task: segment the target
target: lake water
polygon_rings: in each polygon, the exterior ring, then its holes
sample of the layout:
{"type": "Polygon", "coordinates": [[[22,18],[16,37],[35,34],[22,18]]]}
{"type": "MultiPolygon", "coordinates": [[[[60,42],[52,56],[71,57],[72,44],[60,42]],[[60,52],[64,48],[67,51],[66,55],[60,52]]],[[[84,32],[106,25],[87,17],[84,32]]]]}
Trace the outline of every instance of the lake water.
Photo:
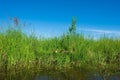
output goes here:
{"type": "Polygon", "coordinates": [[[89,71],[74,70],[58,70],[60,71],[56,70],[47,70],[43,69],[45,70],[22,70],[18,71],[6,72],[7,73],[3,72],[0,72],[0,80],[120,80],[120,74],[116,74],[106,75],[100,74],[94,71],[88,72],[89,71]]]}

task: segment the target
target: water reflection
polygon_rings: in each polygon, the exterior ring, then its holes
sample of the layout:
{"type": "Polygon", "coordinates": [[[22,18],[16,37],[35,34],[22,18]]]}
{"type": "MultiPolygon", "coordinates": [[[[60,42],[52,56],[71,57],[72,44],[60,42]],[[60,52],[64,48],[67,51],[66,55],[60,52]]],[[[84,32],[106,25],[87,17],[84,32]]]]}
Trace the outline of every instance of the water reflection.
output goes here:
{"type": "Polygon", "coordinates": [[[88,80],[120,80],[120,76],[116,75],[118,76],[115,75],[113,76],[109,76],[102,78],[104,77],[98,76],[92,76],[87,79],[88,80]]]}
{"type": "Polygon", "coordinates": [[[37,70],[22,70],[20,71],[16,71],[18,72],[13,71],[11,72],[7,72],[7,74],[2,72],[0,72],[0,80],[120,80],[120,74],[115,74],[107,76],[106,76],[102,77],[104,76],[99,74],[96,72],[92,72],[91,70],[91,72],[76,70],[63,70],[65,71],[61,70],[60,71],[50,70],[41,70],[43,71],[37,70]]]}
{"type": "Polygon", "coordinates": [[[53,73],[49,75],[48,74],[44,75],[40,75],[35,77],[35,80],[120,80],[120,75],[116,75],[118,74],[114,75],[106,76],[107,77],[99,76],[101,75],[94,73],[96,74],[81,74],[81,72],[75,72],[77,73],[73,72],[69,72],[71,73],[66,72],[64,73],[60,74],[62,73],[55,74],[53,73]]]}

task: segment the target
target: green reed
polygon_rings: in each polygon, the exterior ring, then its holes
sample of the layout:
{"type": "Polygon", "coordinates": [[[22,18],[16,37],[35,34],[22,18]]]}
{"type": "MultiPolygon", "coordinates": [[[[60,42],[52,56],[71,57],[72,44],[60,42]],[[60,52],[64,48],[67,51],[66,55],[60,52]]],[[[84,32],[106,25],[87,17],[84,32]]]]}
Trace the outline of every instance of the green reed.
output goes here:
{"type": "Polygon", "coordinates": [[[120,39],[118,38],[110,38],[106,37],[95,40],[91,38],[86,38],[84,35],[80,34],[71,34],[67,33],[59,37],[49,38],[38,38],[33,35],[28,36],[25,34],[19,29],[9,29],[4,32],[0,32],[0,70],[4,70],[5,72],[12,69],[17,70],[27,68],[25,69],[36,68],[40,69],[42,67],[53,68],[57,69],[68,68],[82,68],[86,67],[98,69],[100,68],[104,70],[111,70],[112,72],[116,71],[120,71],[119,66],[120,68],[120,39]]]}

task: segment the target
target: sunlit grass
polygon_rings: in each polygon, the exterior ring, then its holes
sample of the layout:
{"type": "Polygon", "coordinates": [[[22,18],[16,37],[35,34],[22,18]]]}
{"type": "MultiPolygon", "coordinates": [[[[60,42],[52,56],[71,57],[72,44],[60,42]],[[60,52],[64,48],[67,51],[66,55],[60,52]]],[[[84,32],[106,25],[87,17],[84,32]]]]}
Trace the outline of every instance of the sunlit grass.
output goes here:
{"type": "Polygon", "coordinates": [[[79,68],[86,67],[98,69],[100,68],[106,70],[110,68],[113,70],[111,71],[120,71],[119,66],[120,68],[120,39],[118,38],[108,38],[106,37],[95,40],[91,38],[87,39],[83,36],[85,35],[77,34],[72,35],[70,34],[64,34],[63,36],[59,37],[51,38],[47,39],[39,38],[35,37],[34,35],[28,36],[25,34],[20,30],[12,29],[8,29],[7,31],[3,32],[0,33],[0,69],[2,70],[6,70],[24,68],[22,69],[26,68],[28,69],[33,68],[37,66],[37,68],[46,67],[50,68],[51,67],[55,67],[56,69],[69,68],[75,68],[75,67],[79,68]]]}

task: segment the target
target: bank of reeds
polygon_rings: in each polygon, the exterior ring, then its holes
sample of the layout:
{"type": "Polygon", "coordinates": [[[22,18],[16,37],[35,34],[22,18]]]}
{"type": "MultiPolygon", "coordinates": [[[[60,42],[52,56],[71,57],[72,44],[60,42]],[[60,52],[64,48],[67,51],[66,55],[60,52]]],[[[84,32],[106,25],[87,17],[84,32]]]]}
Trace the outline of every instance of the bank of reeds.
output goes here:
{"type": "Polygon", "coordinates": [[[103,37],[97,40],[95,40],[91,38],[85,38],[85,36],[81,34],[65,34],[59,37],[49,38],[46,39],[42,38],[38,38],[33,35],[29,36],[28,36],[21,31],[22,30],[13,29],[9,29],[4,32],[0,32],[0,70],[4,70],[6,72],[10,70],[14,70],[16,71],[20,69],[25,69],[35,68],[39,69],[43,67],[59,69],[66,68],[83,68],[87,67],[89,69],[93,69],[91,68],[97,69],[101,72],[106,72],[107,70],[113,72],[120,72],[120,39],[118,38],[111,38],[103,37]]]}

